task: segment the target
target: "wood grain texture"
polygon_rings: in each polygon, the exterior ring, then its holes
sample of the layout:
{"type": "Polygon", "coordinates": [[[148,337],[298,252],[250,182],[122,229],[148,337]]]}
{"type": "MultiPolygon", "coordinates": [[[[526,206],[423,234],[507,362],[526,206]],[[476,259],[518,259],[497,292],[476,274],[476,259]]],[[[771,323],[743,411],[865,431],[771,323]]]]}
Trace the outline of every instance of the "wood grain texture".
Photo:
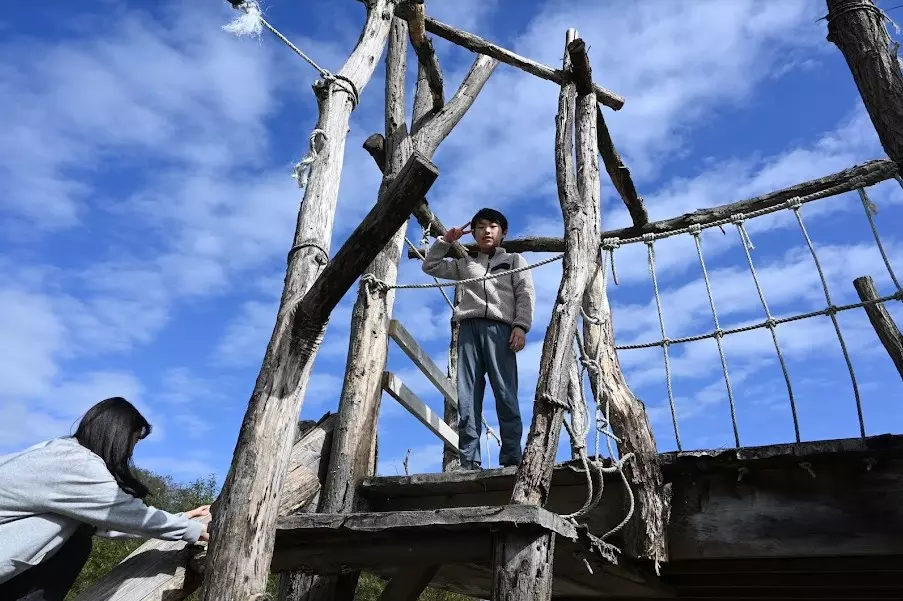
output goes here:
{"type": "Polygon", "coordinates": [[[882,146],[890,159],[899,164],[903,159],[903,77],[897,55],[897,44],[893,42],[888,34],[886,17],[872,0],[827,0],[828,41],[834,43],[844,56],[882,146]]]}
{"type": "MultiPolygon", "coordinates": [[[[482,54],[541,78],[562,85],[566,82],[567,76],[565,71],[553,69],[537,62],[519,55],[476,35],[460,30],[427,16],[425,22],[427,31],[476,53],[482,54]]],[[[593,90],[597,98],[598,102],[615,110],[620,110],[623,106],[625,101],[623,97],[598,85],[593,84],[593,90]]]]}
{"type": "Polygon", "coordinates": [[[648,213],[643,200],[638,194],[630,173],[615,147],[601,109],[597,109],[598,148],[606,170],[616,190],[627,208],[635,228],[643,228],[649,221],[648,213]]]}
{"type": "MultiPolygon", "coordinates": [[[[326,133],[324,144],[312,169],[298,216],[293,247],[309,244],[291,255],[276,323],[239,433],[230,468],[219,498],[215,504],[208,558],[209,568],[201,595],[202,601],[242,601],[265,590],[268,577],[281,489],[293,440],[294,424],[300,411],[319,338],[306,348],[300,347],[289,333],[293,327],[295,302],[307,292],[328,259],[316,246],[329,253],[344,152],[353,100],[348,93],[320,86],[317,95],[319,113],[317,127],[326,133]]],[[[371,0],[367,5],[367,19],[356,47],[337,74],[350,80],[358,91],[363,91],[384,48],[394,4],[393,0],[371,0]]]]}
{"type": "MultiPolygon", "coordinates": [[[[903,379],[903,337],[884,304],[871,304],[863,307],[879,339],[886,350],[903,379]]],[[[854,279],[854,286],[861,301],[874,301],[880,297],[872,279],[869,275],[854,279]]]]}
{"type": "MultiPolygon", "coordinates": [[[[601,233],[601,239],[611,238],[626,239],[641,236],[646,233],[666,234],[695,224],[704,225],[727,218],[736,213],[748,213],[779,205],[796,196],[805,196],[822,193],[827,197],[874,185],[894,177],[899,172],[896,164],[890,159],[870,161],[823,177],[749,199],[699,210],[679,216],[649,223],[643,227],[631,227],[608,230],[601,233]]],[[[504,241],[507,252],[536,252],[563,253],[565,247],[564,238],[542,237],[528,237],[504,241]]],[[[476,246],[464,245],[469,251],[476,246]]],[[[409,258],[416,258],[415,253],[409,253],[409,258]]]]}
{"type": "Polygon", "coordinates": [[[555,537],[551,532],[503,531],[495,535],[493,542],[493,557],[494,569],[491,593],[491,601],[520,601],[530,599],[540,601],[552,598],[555,537]]]}
{"type": "Polygon", "coordinates": [[[425,352],[398,319],[393,319],[390,323],[388,335],[443,396],[447,400],[456,406],[458,401],[455,386],[433,361],[429,354],[425,352]]]}
{"type": "MultiPolygon", "coordinates": [[[[460,332],[460,323],[456,321],[453,314],[450,319],[450,334],[447,373],[448,379],[457,393],[458,359],[458,347],[460,332]]],[[[452,404],[447,398],[444,404],[443,419],[447,425],[457,431],[460,415],[457,403],[452,404]]],[[[442,461],[443,471],[451,471],[460,465],[460,455],[457,449],[451,449],[443,446],[443,456],[442,461]]],[[[456,286],[453,303],[457,308],[461,295],[461,289],[456,286]]]]}
{"type": "Polygon", "coordinates": [[[449,448],[456,450],[459,443],[457,430],[446,424],[444,420],[427,405],[392,372],[386,371],[383,375],[383,389],[403,406],[406,410],[439,438],[449,448]]]}
{"type": "Polygon", "coordinates": [[[425,76],[432,98],[432,111],[439,111],[444,106],[444,83],[440,65],[431,41],[426,34],[425,25],[425,7],[423,3],[409,5],[411,15],[407,18],[410,40],[418,60],[419,66],[425,76]]]}
{"type": "MultiPolygon", "coordinates": [[[[569,83],[562,87],[556,124],[556,168],[560,202],[564,219],[566,245],[561,283],[543,345],[531,427],[511,501],[517,504],[543,504],[548,497],[555,457],[557,451],[564,408],[561,393],[568,377],[567,369],[581,304],[591,267],[596,264],[600,245],[599,233],[600,197],[599,167],[596,146],[596,112],[594,96],[577,95],[575,112],[572,107],[575,85],[569,83]],[[572,164],[571,150],[572,122],[576,113],[576,171],[572,164]]],[[[565,70],[569,61],[565,52],[565,70]]]]}

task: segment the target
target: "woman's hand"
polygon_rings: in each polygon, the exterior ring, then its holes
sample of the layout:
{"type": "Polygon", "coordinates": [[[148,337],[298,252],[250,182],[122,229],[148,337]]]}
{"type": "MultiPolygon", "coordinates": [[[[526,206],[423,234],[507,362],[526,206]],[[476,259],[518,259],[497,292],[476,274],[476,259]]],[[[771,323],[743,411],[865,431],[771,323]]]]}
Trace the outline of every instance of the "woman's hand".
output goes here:
{"type": "Polygon", "coordinates": [[[202,531],[198,539],[198,542],[207,542],[209,541],[209,537],[208,528],[207,524],[201,524],[202,530],[202,531]]]}
{"type": "Polygon", "coordinates": [[[193,519],[198,517],[202,517],[206,516],[210,514],[210,505],[204,505],[191,510],[184,513],[184,515],[190,519],[193,519]]]}

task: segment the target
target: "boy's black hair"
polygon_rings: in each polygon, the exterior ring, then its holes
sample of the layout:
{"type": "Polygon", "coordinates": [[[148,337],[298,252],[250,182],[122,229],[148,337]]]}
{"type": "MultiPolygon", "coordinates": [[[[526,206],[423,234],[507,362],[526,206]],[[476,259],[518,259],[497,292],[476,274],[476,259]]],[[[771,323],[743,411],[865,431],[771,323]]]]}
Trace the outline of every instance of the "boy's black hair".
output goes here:
{"type": "Polygon", "coordinates": [[[488,208],[482,208],[474,215],[471,221],[471,228],[475,229],[477,222],[484,219],[493,222],[498,223],[504,233],[508,231],[508,222],[505,216],[500,212],[494,209],[488,208]]]}

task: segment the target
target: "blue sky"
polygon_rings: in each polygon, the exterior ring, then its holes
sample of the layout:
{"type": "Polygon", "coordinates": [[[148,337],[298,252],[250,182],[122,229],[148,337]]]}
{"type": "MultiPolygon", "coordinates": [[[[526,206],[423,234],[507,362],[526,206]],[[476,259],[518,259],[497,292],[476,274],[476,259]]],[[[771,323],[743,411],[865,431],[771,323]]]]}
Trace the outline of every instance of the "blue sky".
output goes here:
{"type": "MultiPolygon", "coordinates": [[[[78,3],[10,4],[0,22],[0,337],[0,454],[68,432],[86,407],[110,395],[135,400],[157,429],[138,449],[137,463],[183,480],[214,473],[222,481],[271,330],[301,193],[290,176],[315,122],[314,71],[271,37],[238,40],[221,29],[234,15],[226,3],[171,0],[150,4],[118,0],[78,3]]],[[[566,28],[576,26],[588,43],[596,81],[628,98],[621,112],[604,111],[612,134],[654,219],[742,199],[884,156],[840,52],[825,40],[824,3],[799,0],[775,2],[678,0],[625,3],[563,0],[431,0],[429,13],[550,65],[559,65],[566,28]]],[[[562,234],[552,162],[557,86],[501,65],[471,110],[434,157],[442,172],[429,197],[445,224],[462,224],[480,206],[495,206],[509,215],[512,236],[562,234]]],[[[819,317],[778,327],[796,396],[803,440],[857,436],[858,428],[850,380],[830,320],[819,317]]],[[[853,193],[807,205],[802,211],[837,304],[857,301],[852,279],[871,274],[883,295],[893,292],[857,195],[853,193]]],[[[724,339],[744,445],[792,441],[787,394],[769,334],[761,330],[724,339]]],[[[772,312],[779,317],[821,309],[825,304],[818,277],[792,214],[786,211],[749,222],[753,257],[772,312]]],[[[707,340],[670,348],[673,386],[684,448],[712,448],[734,444],[716,343],[707,340]]],[[[263,5],[271,22],[328,68],[336,71],[355,42],[363,20],[363,6],[352,0],[270,0],[263,5]]],[[[903,431],[900,378],[860,310],[838,316],[858,377],[868,434],[903,431]]],[[[375,201],[380,176],[360,143],[382,127],[383,77],[379,67],[351,121],[332,253],[375,201]]],[[[669,337],[710,332],[713,326],[692,238],[682,236],[657,243],[658,275],[669,337]]],[[[702,237],[722,328],[764,319],[735,230],[708,229],[702,237]]],[[[617,251],[618,285],[609,288],[620,345],[660,339],[644,247],[635,244],[617,251]]],[[[380,473],[396,474],[409,447],[413,472],[439,469],[439,441],[386,395],[380,420],[380,473]]],[[[334,313],[301,414],[315,419],[338,406],[354,290],[334,313]]],[[[628,381],[649,409],[660,450],[675,449],[660,348],[620,353],[628,381]]],[[[449,310],[436,290],[398,292],[396,314],[442,367],[445,363],[449,310]]],[[[560,277],[560,263],[533,271],[538,293],[535,327],[520,358],[523,419],[529,425],[542,337],[560,277]]],[[[880,211],[875,218],[892,261],[903,271],[903,190],[892,180],[869,189],[880,211]]],[[[390,348],[390,368],[438,411],[442,400],[399,350],[390,348]]],[[[472,54],[435,39],[450,95],[473,61],[472,54]]],[[[604,227],[626,226],[630,217],[603,179],[604,227]]],[[[400,281],[427,281],[414,261],[404,262],[400,281]]],[[[492,402],[488,399],[486,418],[496,424],[492,402]]],[[[422,232],[412,223],[409,236],[419,241],[422,232]]],[[[897,302],[889,308],[900,322],[903,314],[897,302]]]]}

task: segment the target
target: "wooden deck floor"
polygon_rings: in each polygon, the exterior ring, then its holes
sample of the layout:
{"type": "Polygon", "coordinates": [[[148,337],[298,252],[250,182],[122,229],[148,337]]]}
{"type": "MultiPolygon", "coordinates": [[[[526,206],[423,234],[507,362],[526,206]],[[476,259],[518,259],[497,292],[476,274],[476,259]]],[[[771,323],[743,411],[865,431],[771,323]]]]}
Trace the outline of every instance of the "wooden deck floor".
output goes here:
{"type": "MultiPolygon", "coordinates": [[[[663,454],[664,478],[672,485],[672,510],[669,531],[670,563],[663,567],[662,582],[681,598],[779,599],[830,598],[857,599],[903,598],[903,436],[884,435],[866,438],[813,442],[742,449],[663,454]]],[[[375,512],[503,505],[509,502],[515,472],[511,468],[474,473],[422,474],[406,477],[376,477],[363,483],[362,494],[375,512]]],[[[584,502],[585,476],[575,464],[557,466],[547,509],[558,514],[573,511],[584,502]]],[[[438,573],[433,584],[487,599],[489,576],[487,565],[447,565],[438,573]]],[[[624,516],[624,495],[618,479],[608,479],[602,504],[587,520],[590,531],[599,536],[624,516]]],[[[556,568],[562,577],[579,574],[584,593],[557,598],[613,598],[602,576],[589,575],[576,558],[567,570],[556,568]]]]}

